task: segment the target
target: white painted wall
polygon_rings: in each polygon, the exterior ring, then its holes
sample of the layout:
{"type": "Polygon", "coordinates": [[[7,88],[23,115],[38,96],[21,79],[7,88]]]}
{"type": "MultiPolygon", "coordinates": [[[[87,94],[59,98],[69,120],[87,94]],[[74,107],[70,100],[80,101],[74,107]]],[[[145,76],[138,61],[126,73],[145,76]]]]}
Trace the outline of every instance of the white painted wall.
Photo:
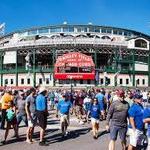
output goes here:
{"type": "Polygon", "coordinates": [[[18,86],[33,86],[33,74],[18,74],[18,86]],[[21,84],[21,79],[24,79],[24,84],[21,84]],[[30,79],[30,84],[27,83],[27,79],[30,79]]]}
{"type": "Polygon", "coordinates": [[[103,86],[105,85],[105,78],[103,77],[108,76],[106,77],[110,78],[110,84],[107,86],[114,86],[114,74],[110,74],[106,73],[108,74],[102,73],[100,73],[99,76],[99,84],[103,86]],[[101,79],[103,79],[103,84],[101,84],[101,79]]]}
{"type": "Polygon", "coordinates": [[[44,80],[43,76],[39,73],[37,73],[36,76],[36,85],[40,84],[39,83],[39,79],[41,78],[42,80],[42,84],[40,85],[45,86],[53,86],[53,74],[48,73],[44,73],[45,80],[46,78],[49,79],[49,84],[46,84],[46,82],[44,82],[44,80]],[[51,74],[51,78],[50,80],[50,76],[51,74]]]}
{"type": "MultiPolygon", "coordinates": [[[[119,74],[117,77],[117,85],[119,86],[130,86],[128,87],[132,86],[132,84],[133,76],[129,76],[128,74],[119,74]],[[129,84],[127,85],[126,83],[126,79],[129,79],[129,84]],[[122,84],[120,85],[119,82],[120,84],[120,79],[122,79],[122,84]]],[[[18,77],[18,86],[33,86],[33,75],[28,76],[28,74],[19,74],[18,77]],[[27,79],[30,78],[30,84],[27,84],[27,79]],[[24,79],[24,84],[21,84],[21,79],[24,79]]],[[[135,83],[139,78],[139,85],[138,83],[137,87],[147,87],[148,85],[148,76],[146,75],[135,75],[135,83]],[[143,84],[143,80],[145,80],[145,84],[143,84]]],[[[16,75],[14,74],[7,74],[5,75],[4,73],[3,78],[3,86],[5,85],[4,82],[5,84],[5,79],[8,79],[8,84],[6,85],[11,86],[16,86],[16,75]],[[9,84],[11,83],[11,79],[13,79],[14,84],[9,84]]],[[[49,73],[45,73],[45,78],[49,78],[49,84],[46,84],[43,80],[43,78],[41,74],[36,74],[36,85],[40,84],[39,83],[39,79],[42,78],[42,82],[43,82],[42,86],[53,86],[53,75],[51,75],[51,81],[50,79],[50,75],[49,73]]],[[[107,77],[110,78],[110,84],[107,86],[114,86],[114,74],[107,74],[107,77]]],[[[104,86],[105,84],[104,77],[104,73],[101,73],[99,79],[99,83],[100,83],[100,80],[103,79],[103,84],[102,84],[98,84],[104,86]]],[[[86,82],[84,80],[83,86],[88,86],[86,82]]],[[[76,85],[77,86],[81,86],[78,82],[76,85]]],[[[94,82],[90,83],[94,85],[94,82]]],[[[0,81],[1,83],[1,79],[0,77],[0,81]]],[[[65,85],[68,86],[68,84],[65,85]]],[[[59,85],[58,83],[57,85],[59,85]]],[[[90,84],[89,86],[91,86],[90,84]]]]}
{"type": "Polygon", "coordinates": [[[16,75],[14,74],[3,74],[3,87],[5,84],[5,80],[8,79],[8,83],[7,86],[16,86],[16,75]],[[13,79],[13,84],[11,84],[11,79],[13,79]]]}
{"type": "Polygon", "coordinates": [[[136,86],[145,87],[146,86],[147,88],[148,84],[148,76],[146,75],[136,75],[135,77],[135,81],[139,79],[139,85],[136,86]],[[145,85],[142,84],[142,80],[144,79],[145,81],[145,85]]]}
{"type": "Polygon", "coordinates": [[[148,71],[148,65],[144,64],[135,64],[135,71],[148,71]]]}
{"type": "MultiPolygon", "coordinates": [[[[132,86],[133,76],[132,75],[130,76],[127,74],[119,74],[117,77],[117,86],[130,86],[128,87],[132,86]],[[126,84],[126,79],[128,79],[129,80],[129,84],[126,84]],[[120,84],[120,79],[122,79],[122,84],[120,84]]],[[[146,86],[147,88],[148,84],[148,76],[146,75],[135,75],[135,81],[139,79],[140,84],[136,86],[145,87],[146,86]],[[143,78],[145,80],[145,84],[143,86],[143,78]]],[[[114,74],[107,74],[107,77],[110,78],[110,84],[107,86],[114,86],[114,74]]],[[[105,84],[104,73],[101,73],[99,79],[99,84],[101,79],[103,79],[104,83],[103,81],[103,84],[100,84],[100,85],[104,86],[105,84]]]]}
{"type": "Polygon", "coordinates": [[[149,41],[143,38],[136,38],[136,39],[132,39],[128,41],[128,48],[137,49],[149,50],[149,41]],[[147,43],[147,48],[139,48],[135,47],[135,40],[139,40],[138,39],[141,39],[146,41],[147,43]]]}

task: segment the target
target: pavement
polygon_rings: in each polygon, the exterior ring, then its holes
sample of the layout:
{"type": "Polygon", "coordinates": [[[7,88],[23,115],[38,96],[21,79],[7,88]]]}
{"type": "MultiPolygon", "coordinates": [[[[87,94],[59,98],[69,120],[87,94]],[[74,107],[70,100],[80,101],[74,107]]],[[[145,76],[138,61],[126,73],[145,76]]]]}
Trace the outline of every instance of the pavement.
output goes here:
{"type": "MultiPolygon", "coordinates": [[[[101,121],[100,124],[100,128],[99,137],[97,140],[93,139],[91,131],[91,125],[90,123],[86,123],[82,125],[81,126],[75,116],[71,116],[70,121],[70,125],[68,129],[69,133],[68,136],[63,139],[61,135],[60,127],[59,123],[59,119],[55,118],[52,113],[48,119],[48,123],[46,133],[47,146],[39,146],[38,141],[39,143],[39,129],[37,126],[35,129],[34,135],[34,139],[36,140],[33,144],[29,144],[25,142],[26,136],[26,130],[27,128],[23,126],[25,124],[23,123],[22,123],[20,128],[19,129],[20,140],[16,140],[13,136],[13,130],[10,130],[6,144],[0,146],[0,150],[15,150],[19,149],[24,150],[70,150],[108,150],[109,136],[109,132],[108,134],[105,130],[105,121],[101,121]]],[[[116,143],[116,150],[121,150],[121,145],[119,139],[116,143]]],[[[0,130],[0,140],[3,140],[4,134],[4,130],[0,130]]]]}

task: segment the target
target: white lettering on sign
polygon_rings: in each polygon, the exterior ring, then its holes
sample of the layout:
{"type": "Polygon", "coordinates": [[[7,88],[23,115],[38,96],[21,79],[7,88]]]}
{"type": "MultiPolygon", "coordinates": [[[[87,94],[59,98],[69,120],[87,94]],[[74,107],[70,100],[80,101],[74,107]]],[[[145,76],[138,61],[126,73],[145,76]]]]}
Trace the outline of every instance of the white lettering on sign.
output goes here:
{"type": "Polygon", "coordinates": [[[83,79],[83,75],[67,75],[66,78],[71,79],[83,79]]]}
{"type": "Polygon", "coordinates": [[[76,52],[72,52],[70,53],[62,55],[64,56],[59,56],[56,62],[56,66],[68,66],[72,67],[73,66],[75,67],[94,66],[94,64],[91,56],[87,56],[84,54],[76,52]]]}

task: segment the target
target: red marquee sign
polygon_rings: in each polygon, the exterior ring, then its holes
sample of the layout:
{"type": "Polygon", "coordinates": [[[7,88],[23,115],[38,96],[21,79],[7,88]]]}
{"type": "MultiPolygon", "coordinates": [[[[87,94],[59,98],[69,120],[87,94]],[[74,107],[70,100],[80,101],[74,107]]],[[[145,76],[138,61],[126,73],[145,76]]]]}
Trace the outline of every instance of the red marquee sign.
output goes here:
{"type": "Polygon", "coordinates": [[[95,70],[94,72],[95,65],[93,61],[91,56],[88,56],[84,54],[77,52],[72,52],[70,53],[62,55],[64,56],[59,56],[56,62],[55,67],[54,78],[57,79],[71,79],[78,80],[82,79],[84,80],[89,79],[94,80],[95,78],[95,70]],[[73,67],[80,68],[84,68],[86,71],[86,68],[91,68],[91,72],[77,72],[75,73],[71,72],[67,73],[69,72],[63,72],[63,73],[58,71],[59,69],[57,68],[63,68],[63,70],[64,70],[69,67],[69,68],[73,67]]]}
{"type": "Polygon", "coordinates": [[[82,67],[95,66],[94,64],[91,56],[88,56],[84,54],[77,52],[72,52],[70,53],[62,55],[64,56],[59,56],[56,62],[55,66],[59,67],[63,66],[67,66],[65,65],[69,66],[78,67],[82,67]]]}

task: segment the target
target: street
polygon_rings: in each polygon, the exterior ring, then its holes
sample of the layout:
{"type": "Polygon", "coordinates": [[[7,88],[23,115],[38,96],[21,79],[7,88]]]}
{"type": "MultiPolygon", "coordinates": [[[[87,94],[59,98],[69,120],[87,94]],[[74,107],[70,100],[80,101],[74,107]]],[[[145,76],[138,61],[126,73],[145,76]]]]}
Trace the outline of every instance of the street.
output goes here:
{"type": "MultiPolygon", "coordinates": [[[[46,133],[46,140],[48,141],[48,145],[42,147],[38,145],[39,137],[39,129],[37,126],[35,129],[34,139],[37,140],[32,144],[25,143],[26,131],[27,128],[23,126],[24,124],[22,123],[20,128],[19,129],[20,140],[16,140],[13,136],[13,130],[10,131],[6,145],[4,145],[0,146],[0,150],[15,150],[19,149],[24,150],[34,150],[32,149],[40,150],[44,149],[45,150],[69,150],[67,149],[74,150],[92,150],[90,149],[97,150],[107,150],[108,148],[109,139],[109,135],[110,134],[105,131],[105,121],[101,122],[100,123],[100,132],[99,137],[97,140],[93,139],[91,131],[91,124],[86,123],[83,125],[79,125],[78,121],[77,120],[73,115],[70,120],[70,125],[68,129],[69,133],[67,137],[64,138],[66,139],[62,139],[61,134],[59,123],[59,120],[51,115],[49,116],[48,123],[46,133]]],[[[119,139],[118,140],[116,146],[116,150],[120,150],[121,149],[119,139]]],[[[4,131],[2,129],[0,132],[1,141],[4,135],[4,131]]]]}

